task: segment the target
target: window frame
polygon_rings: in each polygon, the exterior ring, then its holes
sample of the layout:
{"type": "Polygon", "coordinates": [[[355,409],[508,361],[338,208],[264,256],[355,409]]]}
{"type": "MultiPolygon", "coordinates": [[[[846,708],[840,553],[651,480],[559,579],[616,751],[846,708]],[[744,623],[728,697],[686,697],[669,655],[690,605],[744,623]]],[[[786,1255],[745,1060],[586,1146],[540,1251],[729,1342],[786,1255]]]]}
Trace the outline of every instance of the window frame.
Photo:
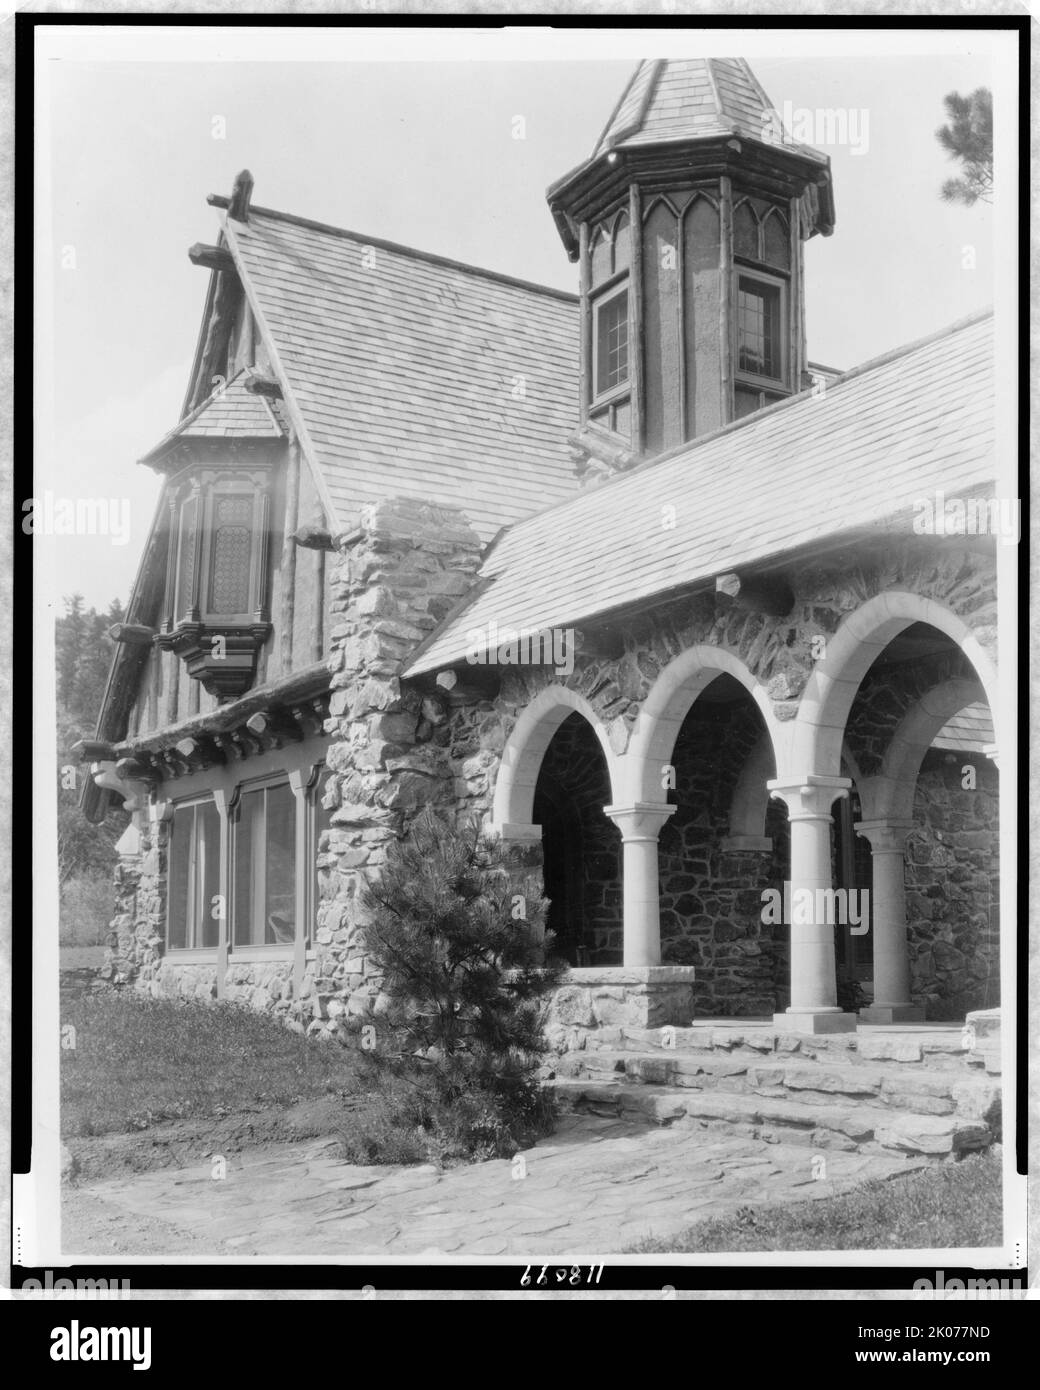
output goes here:
{"type": "MultiPolygon", "coordinates": [[[[320,900],[317,861],[321,796],[328,771],[326,746],[297,761],[276,752],[258,756],[256,762],[264,764],[253,777],[243,777],[240,770],[221,769],[218,775],[199,773],[191,779],[201,785],[169,804],[164,816],[170,832],[177,812],[199,804],[213,804],[219,821],[216,891],[223,898],[224,916],[218,920],[216,945],[170,947],[171,899],[170,874],[165,885],[163,952],[180,963],[213,962],[225,951],[229,961],[287,960],[313,958],[320,900]],[[292,940],[285,942],[236,944],[234,940],[236,859],[236,837],[242,797],[250,791],[287,784],[293,797],[294,890],[296,926],[292,940]],[[302,854],[305,868],[299,868],[302,854]]],[[[169,862],[169,841],[167,837],[167,866],[169,862]]]]}
{"type": "MultiPolygon", "coordinates": [[[[166,890],[164,924],[164,954],[186,960],[190,957],[212,958],[219,950],[223,928],[222,919],[217,918],[216,942],[211,947],[200,943],[198,938],[209,904],[206,900],[206,873],[204,865],[201,878],[198,874],[198,848],[201,841],[199,807],[211,806],[217,819],[216,868],[216,896],[222,895],[222,821],[216,799],[211,792],[183,798],[171,804],[166,846],[166,890]],[[171,945],[173,887],[172,862],[177,815],[188,811],[192,812],[188,857],[184,946],[171,945]]],[[[225,920],[227,913],[227,896],[223,894],[225,920]]]]}
{"type": "MultiPolygon", "coordinates": [[[[242,959],[242,952],[260,952],[266,955],[278,956],[293,952],[300,927],[296,908],[299,900],[298,885],[300,870],[297,860],[297,845],[299,833],[300,798],[294,793],[288,772],[281,772],[241,781],[236,787],[234,807],[230,820],[228,867],[228,883],[227,942],[229,953],[242,959]],[[236,938],[238,912],[237,893],[239,848],[242,825],[243,802],[246,796],[281,788],[285,788],[292,799],[293,809],[291,847],[293,858],[293,872],[292,883],[294,928],[292,940],[284,942],[250,941],[238,942],[236,938]]],[[[259,859],[251,850],[251,879],[254,892],[258,873],[263,876],[264,910],[265,927],[268,915],[266,872],[268,852],[267,800],[265,796],[263,808],[262,854],[259,859]]],[[[250,931],[255,930],[255,922],[251,922],[250,931]]]]}
{"type": "Polygon", "coordinates": [[[590,404],[597,407],[631,394],[632,309],[628,270],[624,270],[604,281],[597,289],[591,304],[592,309],[590,404]],[[601,357],[600,330],[600,316],[610,305],[623,296],[625,301],[626,343],[625,377],[607,388],[599,389],[601,357]]]}
{"type": "Polygon", "coordinates": [[[783,394],[790,394],[789,329],[790,298],[788,281],[782,275],[763,270],[757,264],[752,266],[741,261],[734,264],[733,281],[732,344],[733,378],[736,385],[783,394]],[[742,280],[775,292],[779,317],[778,333],[779,376],[773,377],[749,371],[740,366],[740,329],[739,300],[742,280]]]}

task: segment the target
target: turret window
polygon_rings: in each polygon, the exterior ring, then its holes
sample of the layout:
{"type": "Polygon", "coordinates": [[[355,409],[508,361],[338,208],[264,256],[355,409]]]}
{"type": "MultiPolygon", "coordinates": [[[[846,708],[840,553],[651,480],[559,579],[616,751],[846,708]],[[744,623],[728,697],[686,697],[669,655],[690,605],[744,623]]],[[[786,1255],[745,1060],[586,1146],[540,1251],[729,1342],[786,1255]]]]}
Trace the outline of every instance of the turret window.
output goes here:
{"type": "Polygon", "coordinates": [[[738,287],[738,365],[740,373],[765,378],[780,379],[782,375],[781,342],[781,295],[779,286],[766,283],[741,275],[738,287]]]}
{"type": "Polygon", "coordinates": [[[629,325],[628,316],[628,292],[625,290],[596,305],[595,360],[596,395],[602,395],[627,382],[628,372],[629,325]]]}

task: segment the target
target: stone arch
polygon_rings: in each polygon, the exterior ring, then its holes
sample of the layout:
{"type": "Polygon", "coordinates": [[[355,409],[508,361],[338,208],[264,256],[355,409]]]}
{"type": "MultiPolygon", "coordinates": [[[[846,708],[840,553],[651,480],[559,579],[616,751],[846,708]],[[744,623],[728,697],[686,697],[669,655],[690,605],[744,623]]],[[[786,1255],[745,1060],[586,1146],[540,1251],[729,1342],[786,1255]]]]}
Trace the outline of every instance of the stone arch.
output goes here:
{"type": "Polygon", "coordinates": [[[627,802],[663,802],[665,798],[661,785],[661,769],[670,763],[677,735],[693,703],[711,681],[723,673],[734,677],[751,695],[760,711],[776,764],[781,765],[779,744],[783,733],[766,690],[739,658],[724,648],[700,644],[679,654],[661,672],[644,700],[625,757],[617,760],[621,785],[615,784],[616,795],[627,802]]]}
{"type": "Polygon", "coordinates": [[[922,762],[935,737],[952,716],[969,705],[985,700],[985,691],[981,681],[957,678],[932,688],[906,713],[896,728],[885,752],[881,771],[877,776],[864,779],[859,783],[864,819],[871,820],[887,818],[908,821],[913,818],[914,794],[922,762]]]}
{"type": "Polygon", "coordinates": [[[606,729],[594,708],[584,696],[566,686],[552,683],[541,691],[522,711],[504,747],[495,784],[492,818],[495,826],[502,832],[509,825],[529,826],[532,821],[535,790],[543,757],[556,731],[566,718],[577,711],[589,723],[596,735],[605,757],[612,795],[617,796],[617,758],[610,744],[606,729]]]}
{"type": "Polygon", "coordinates": [[[817,661],[800,700],[789,747],[791,761],[780,776],[796,780],[809,772],[830,776],[838,775],[847,718],[864,675],[891,640],[912,623],[926,623],[944,633],[956,644],[977,673],[992,712],[996,710],[996,671],[968,624],[948,607],[914,592],[891,589],[873,597],[849,614],[827,640],[826,655],[817,661]]]}

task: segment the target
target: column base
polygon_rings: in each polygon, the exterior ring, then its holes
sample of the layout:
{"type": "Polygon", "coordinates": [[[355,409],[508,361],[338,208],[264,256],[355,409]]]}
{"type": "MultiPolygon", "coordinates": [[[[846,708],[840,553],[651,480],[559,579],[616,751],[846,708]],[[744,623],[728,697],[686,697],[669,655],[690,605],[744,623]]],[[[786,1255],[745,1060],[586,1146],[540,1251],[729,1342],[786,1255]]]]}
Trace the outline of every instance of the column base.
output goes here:
{"type": "Polygon", "coordinates": [[[694,986],[695,972],[693,966],[662,966],[573,967],[563,977],[550,1002],[547,1017],[548,1026],[588,1029],[625,1026],[646,1029],[668,1026],[690,1026],[694,1015],[694,986]]]}
{"type": "Polygon", "coordinates": [[[873,1004],[860,1009],[858,1016],[861,1022],[869,1024],[890,1024],[902,1022],[925,1022],[925,1010],[922,1006],[910,1004],[873,1004]]]}
{"type": "Polygon", "coordinates": [[[791,1011],[773,1014],[773,1025],[777,1032],[807,1034],[827,1034],[851,1032],[855,1031],[857,1026],[857,1014],[822,1010],[820,1011],[791,1011]]]}

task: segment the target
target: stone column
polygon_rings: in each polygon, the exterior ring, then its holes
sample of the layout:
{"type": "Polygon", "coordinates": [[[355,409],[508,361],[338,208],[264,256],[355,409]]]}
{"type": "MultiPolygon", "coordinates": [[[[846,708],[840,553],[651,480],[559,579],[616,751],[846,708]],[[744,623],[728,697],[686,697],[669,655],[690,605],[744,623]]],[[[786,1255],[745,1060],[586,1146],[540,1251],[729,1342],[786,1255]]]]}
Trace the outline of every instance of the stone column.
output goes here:
{"type": "Polygon", "coordinates": [[[790,931],[791,1004],[785,1013],[774,1015],[774,1026],[785,1032],[824,1033],[854,1031],[857,1015],[843,1012],[837,1004],[835,926],[819,908],[818,889],[832,890],[831,847],[832,801],[849,793],[850,779],[811,774],[794,782],[769,781],[770,794],[786,802],[790,827],[790,893],[784,901],[791,904],[790,931]],[[796,910],[807,889],[812,893],[813,909],[807,913],[796,910]]]}
{"type": "Polygon", "coordinates": [[[677,809],[671,804],[636,802],[629,806],[608,806],[603,809],[621,830],[623,843],[623,962],[625,967],[658,966],[661,960],[658,860],[658,836],[664,821],[677,809]]]}
{"type": "Polygon", "coordinates": [[[907,1021],[924,1021],[924,1009],[911,1003],[909,961],[907,945],[904,867],[904,850],[907,833],[912,827],[913,821],[887,819],[857,822],[854,830],[870,842],[872,857],[871,915],[873,934],[874,997],[871,1005],[860,1010],[859,1018],[866,1023],[883,1024],[907,1021]]]}

